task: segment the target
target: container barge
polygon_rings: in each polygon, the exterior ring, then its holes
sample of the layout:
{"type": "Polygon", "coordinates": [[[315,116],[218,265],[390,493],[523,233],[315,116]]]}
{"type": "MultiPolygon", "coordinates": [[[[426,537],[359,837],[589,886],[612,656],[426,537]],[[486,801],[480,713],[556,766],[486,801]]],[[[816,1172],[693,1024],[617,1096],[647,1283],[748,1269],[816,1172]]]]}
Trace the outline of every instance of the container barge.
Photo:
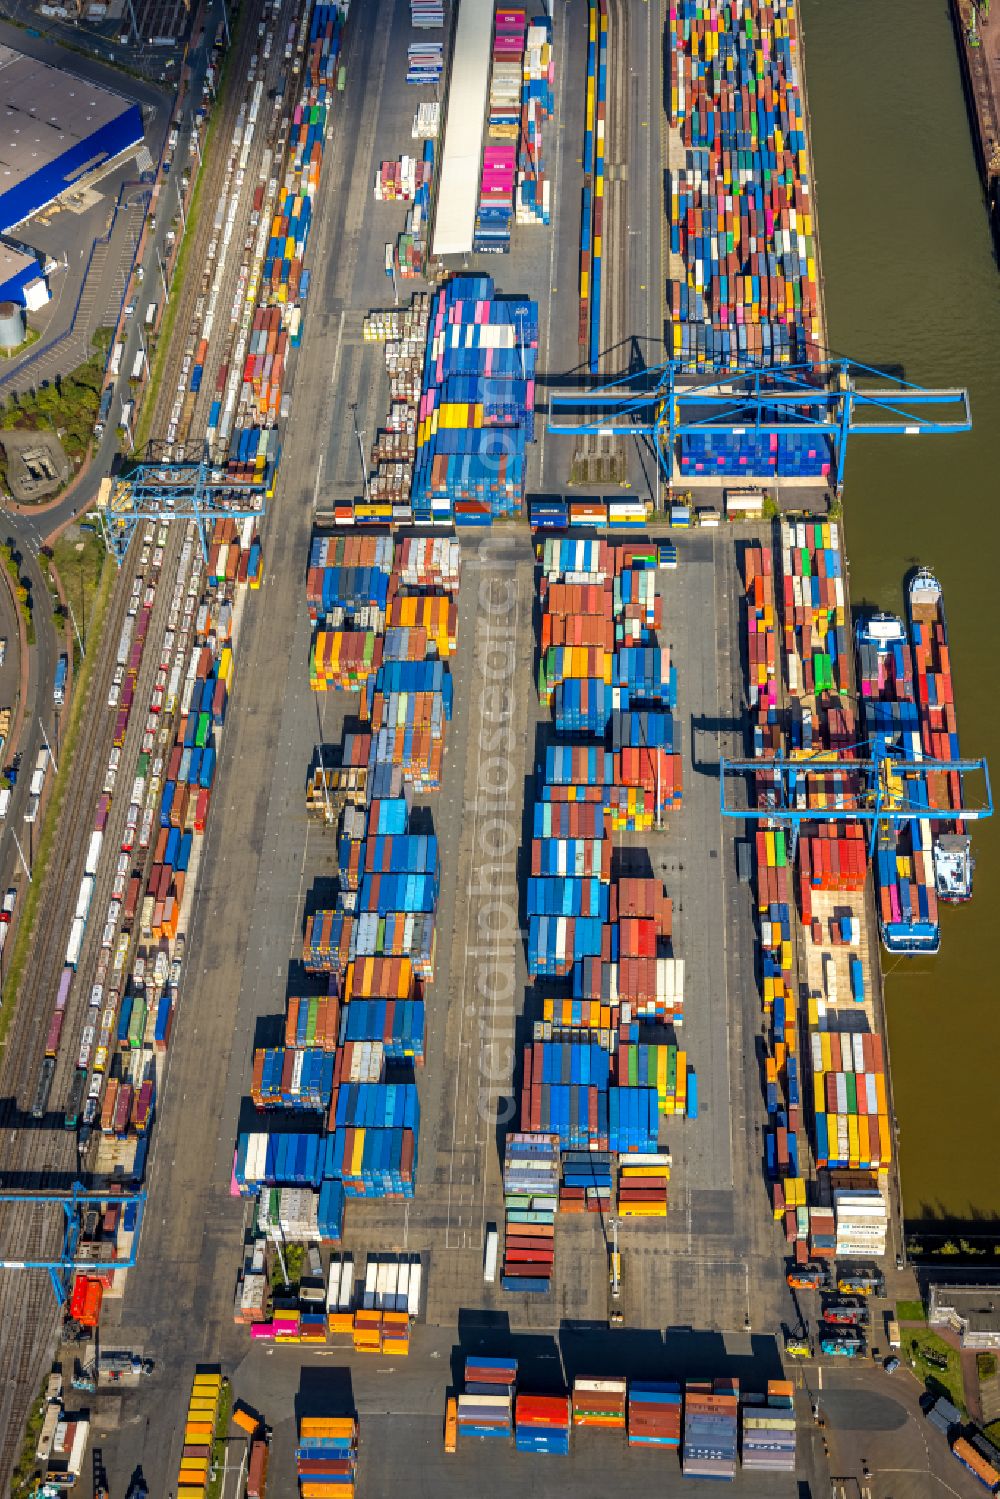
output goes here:
{"type": "MultiPolygon", "coordinates": [[[[907,591],[907,604],[915,677],[921,749],[926,757],[944,761],[956,761],[960,754],[943,591],[937,578],[927,568],[920,568],[910,580],[907,591]]],[[[971,900],[974,868],[970,837],[959,821],[954,827],[934,820],[932,852],[935,890],[939,900],[955,903],[971,900]]],[[[961,773],[940,771],[929,775],[935,806],[944,806],[957,813],[962,805],[961,773]]]]}
{"type": "MultiPolygon", "coordinates": [[[[909,642],[903,621],[896,616],[880,614],[858,622],[856,634],[860,694],[865,727],[872,748],[889,752],[894,758],[885,762],[883,791],[889,808],[900,807],[904,797],[918,802],[927,795],[923,777],[905,781],[900,762],[921,760],[920,729],[909,642]]],[[[935,954],[941,944],[933,866],[933,836],[929,818],[916,816],[899,823],[880,822],[877,831],[874,869],[881,937],[887,951],[898,954],[935,954]]]]}

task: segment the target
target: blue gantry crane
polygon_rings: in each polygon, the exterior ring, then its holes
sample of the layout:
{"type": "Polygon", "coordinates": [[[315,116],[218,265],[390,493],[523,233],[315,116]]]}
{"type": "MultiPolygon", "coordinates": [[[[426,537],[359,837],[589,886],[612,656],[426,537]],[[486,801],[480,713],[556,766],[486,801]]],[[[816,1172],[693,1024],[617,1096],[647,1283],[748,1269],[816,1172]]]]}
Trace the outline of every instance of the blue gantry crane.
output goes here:
{"type": "MultiPolygon", "coordinates": [[[[762,439],[769,436],[823,438],[829,442],[833,460],[831,481],[838,494],[842,491],[849,436],[856,435],[951,435],[971,430],[971,413],[967,389],[928,389],[845,357],[818,364],[801,363],[784,366],[743,366],[730,371],[695,372],[678,360],[632,372],[619,380],[585,389],[555,388],[550,397],[549,433],[644,437],[653,444],[662,481],[669,487],[685,480],[678,468],[678,439],[685,437],[762,439]]],[[[732,478],[760,479],[750,472],[732,478]]]]}
{"type": "Polygon", "coordinates": [[[826,750],[775,757],[740,759],[719,758],[721,815],[746,821],[766,821],[787,825],[791,835],[790,849],[793,853],[802,823],[861,821],[868,824],[869,857],[873,856],[879,827],[917,820],[954,824],[983,820],[993,815],[993,797],[986,758],[941,761],[930,758],[913,759],[881,735],[836,753],[826,750]],[[765,778],[767,789],[764,806],[736,806],[727,792],[736,778],[748,775],[765,778]],[[960,773],[963,800],[959,808],[935,806],[931,795],[934,773],[960,773]],[[833,774],[841,776],[843,792],[832,806],[809,805],[809,778],[833,774]],[[966,778],[980,774],[983,778],[983,795],[975,800],[966,800],[966,778]]]}
{"type": "Polygon", "coordinates": [[[58,1304],[62,1307],[68,1300],[74,1275],[107,1268],[107,1262],[100,1262],[81,1251],[83,1218],[88,1209],[103,1208],[113,1205],[135,1214],[130,1248],[127,1255],[113,1261],[115,1269],[131,1269],[136,1263],[141,1225],[146,1199],[145,1190],[112,1192],[87,1189],[78,1180],[67,1190],[21,1191],[0,1189],[0,1211],[7,1205],[27,1204],[51,1214],[52,1208],[62,1208],[63,1230],[61,1250],[56,1257],[0,1258],[0,1270],[43,1270],[47,1272],[58,1304]]]}
{"type": "Polygon", "coordinates": [[[266,475],[250,479],[236,478],[223,467],[213,464],[203,448],[178,455],[176,449],[160,457],[153,443],[145,460],[125,465],[119,474],[104,481],[97,505],[106,545],[121,566],[136,527],[143,521],[193,521],[197,527],[203,554],[207,560],[210,530],[220,515],[239,520],[264,514],[269,481],[266,475]]]}

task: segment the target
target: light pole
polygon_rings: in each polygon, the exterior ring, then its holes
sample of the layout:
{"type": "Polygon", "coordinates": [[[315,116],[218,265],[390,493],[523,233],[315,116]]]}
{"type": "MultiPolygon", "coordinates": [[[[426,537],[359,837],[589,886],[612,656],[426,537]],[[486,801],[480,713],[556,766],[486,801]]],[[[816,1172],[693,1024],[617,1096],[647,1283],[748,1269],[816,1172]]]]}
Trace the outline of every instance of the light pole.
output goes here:
{"type": "Polygon", "coordinates": [[[12,826],[11,831],[22,867],[29,883],[32,883],[32,877],[30,869],[26,860],[19,840],[12,826]]]}
{"type": "Polygon", "coordinates": [[[355,435],[357,440],[362,470],[364,492],[366,503],[370,501],[367,465],[362,441],[364,433],[358,429],[357,418],[357,406],[355,402],[351,408],[355,435]]]}

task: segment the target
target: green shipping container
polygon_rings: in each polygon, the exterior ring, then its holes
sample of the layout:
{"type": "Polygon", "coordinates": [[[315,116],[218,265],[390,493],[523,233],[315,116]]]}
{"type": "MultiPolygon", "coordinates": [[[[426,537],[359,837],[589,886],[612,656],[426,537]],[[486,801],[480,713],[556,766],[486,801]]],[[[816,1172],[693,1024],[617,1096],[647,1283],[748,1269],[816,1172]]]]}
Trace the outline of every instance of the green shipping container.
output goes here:
{"type": "Polygon", "coordinates": [[[211,724],[211,716],[208,712],[199,714],[196,736],[196,747],[203,750],[206,745],[209,736],[211,724]]]}
{"type": "Polygon", "coordinates": [[[140,1049],[143,1043],[145,1032],[147,1013],[147,1008],[145,1000],[136,998],[134,1002],[130,1020],[128,1039],[130,1049],[140,1049]]]}

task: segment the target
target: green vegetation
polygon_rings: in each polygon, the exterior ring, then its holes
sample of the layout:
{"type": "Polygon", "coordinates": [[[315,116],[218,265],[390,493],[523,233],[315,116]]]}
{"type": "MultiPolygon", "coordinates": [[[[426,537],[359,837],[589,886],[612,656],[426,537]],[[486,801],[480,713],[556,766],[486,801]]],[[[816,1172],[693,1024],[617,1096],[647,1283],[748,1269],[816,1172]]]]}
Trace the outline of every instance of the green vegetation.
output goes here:
{"type": "Polygon", "coordinates": [[[67,454],[73,459],[82,459],[92,438],[103,386],[103,376],[112,330],[103,328],[96,330],[92,340],[93,353],[87,361],[69,374],[59,378],[53,384],[12,396],[0,409],[0,428],[5,430],[52,431],[59,436],[67,454]]]}
{"type": "Polygon", "coordinates": [[[14,557],[11,547],[6,544],[0,544],[0,559],[10,576],[16,601],[25,622],[28,646],[35,644],[35,630],[28,586],[22,581],[19,564],[14,557]]]}
{"type": "Polygon", "coordinates": [[[984,1433],[988,1439],[996,1446],[1000,1446],[1000,1420],[986,1424],[983,1428],[984,1433]]]}
{"type": "Polygon", "coordinates": [[[45,1394],[45,1384],[31,1409],[27,1423],[20,1456],[12,1477],[10,1492],[11,1499],[27,1499],[34,1493],[36,1486],[36,1449],[43,1422],[46,1403],[45,1394]]]}
{"type": "Polygon", "coordinates": [[[775,499],[769,495],[765,495],[762,504],[762,517],[766,520],[772,520],[778,517],[779,513],[779,508],[775,499]]]}
{"type": "Polygon", "coordinates": [[[907,1322],[925,1322],[926,1318],[923,1303],[918,1300],[901,1300],[896,1303],[896,1318],[900,1323],[907,1322]]]}
{"type": "MultiPolygon", "coordinates": [[[[107,554],[101,535],[91,527],[74,524],[63,532],[52,551],[52,558],[58,571],[70,607],[85,650],[87,646],[96,598],[107,554]]],[[[74,672],[78,669],[83,656],[74,630],[74,672]]],[[[43,555],[43,566],[49,559],[43,555]]]]}
{"type": "Polygon", "coordinates": [[[978,1353],[976,1358],[977,1374],[980,1381],[990,1380],[996,1376],[998,1365],[996,1356],[988,1352],[978,1353]]]}
{"type": "Polygon", "coordinates": [[[221,1388],[218,1414],[216,1422],[212,1448],[212,1463],[207,1489],[208,1499],[221,1499],[223,1491],[226,1465],[226,1445],[232,1409],[232,1389],[228,1379],[223,1379],[221,1388]]]}
{"type": "Polygon", "coordinates": [[[964,1385],[959,1352],[930,1330],[923,1329],[918,1331],[907,1330],[903,1343],[915,1372],[931,1392],[946,1395],[961,1411],[966,1412],[964,1385]],[[926,1354],[946,1362],[946,1367],[938,1367],[937,1362],[929,1362],[926,1354]]]}
{"type": "Polygon", "coordinates": [[[838,499],[833,499],[828,506],[828,519],[832,521],[838,521],[842,518],[843,512],[843,506],[842,501],[838,499]]]}
{"type": "Polygon", "coordinates": [[[301,1278],[307,1252],[303,1245],[295,1244],[284,1245],[283,1253],[288,1279],[288,1286],[286,1286],[280,1259],[276,1253],[270,1271],[270,1282],[272,1290],[279,1295],[297,1289],[301,1278]]]}
{"type": "Polygon", "coordinates": [[[0,1048],[4,1046],[28,956],[32,946],[47,866],[56,843],[56,834],[65,794],[71,779],[72,762],[83,718],[83,710],[93,666],[99,655],[98,645],[106,620],[117,570],[111,555],[105,558],[92,612],[92,626],[89,634],[91,648],[75,676],[69,714],[59,750],[59,773],[54,783],[32,866],[32,879],[22,897],[24,903],[4,986],[4,1002],[0,1014],[0,1048]]]}

